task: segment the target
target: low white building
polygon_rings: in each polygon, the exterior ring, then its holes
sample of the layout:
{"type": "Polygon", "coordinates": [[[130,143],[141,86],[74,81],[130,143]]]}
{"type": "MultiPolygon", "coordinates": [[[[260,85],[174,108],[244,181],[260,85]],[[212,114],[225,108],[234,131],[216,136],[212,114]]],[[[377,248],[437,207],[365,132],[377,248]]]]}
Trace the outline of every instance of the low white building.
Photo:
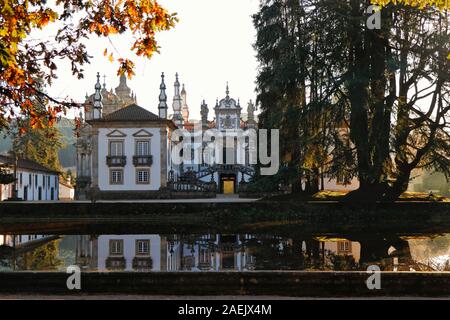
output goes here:
{"type": "MultiPolygon", "coordinates": [[[[59,173],[31,160],[19,159],[17,162],[17,184],[18,198],[27,201],[49,201],[58,200],[59,196],[59,173]]],[[[0,166],[6,168],[9,173],[14,174],[15,161],[14,158],[2,155],[0,155],[0,166]]],[[[9,184],[0,185],[0,200],[2,201],[12,197],[13,193],[14,183],[9,184]]]]}
{"type": "Polygon", "coordinates": [[[66,180],[62,177],[60,177],[59,186],[59,200],[74,200],[75,196],[75,189],[73,185],[71,183],[70,179],[66,180]]]}
{"type": "Polygon", "coordinates": [[[32,243],[36,243],[42,241],[44,241],[44,239],[50,239],[55,237],[52,235],[0,235],[0,246],[16,247],[19,248],[28,245],[32,243]]]}

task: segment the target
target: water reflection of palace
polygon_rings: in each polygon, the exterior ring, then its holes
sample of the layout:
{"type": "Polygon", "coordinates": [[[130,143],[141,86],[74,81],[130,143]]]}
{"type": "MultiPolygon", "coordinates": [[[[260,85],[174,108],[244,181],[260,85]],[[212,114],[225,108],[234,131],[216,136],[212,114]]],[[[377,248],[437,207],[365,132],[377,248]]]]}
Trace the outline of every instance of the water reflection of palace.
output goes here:
{"type": "Polygon", "coordinates": [[[217,234],[215,235],[206,235],[198,237],[192,237],[172,236],[168,237],[167,268],[168,271],[225,271],[229,270],[244,271],[255,270],[255,256],[252,251],[251,241],[256,239],[250,235],[223,235],[217,234]]]}
{"type": "Polygon", "coordinates": [[[85,269],[92,270],[129,271],[234,271],[275,270],[332,269],[336,265],[344,268],[356,268],[360,259],[360,243],[344,240],[336,241],[332,240],[328,241],[290,239],[274,236],[223,234],[207,234],[205,235],[85,235],[76,236],[76,263],[85,269]]]}
{"type": "Polygon", "coordinates": [[[450,271],[450,234],[435,236],[400,236],[373,234],[334,237],[330,236],[296,235],[287,236],[244,234],[214,234],[192,235],[142,234],[138,235],[78,235],[56,236],[14,235],[0,235],[0,270],[64,270],[68,265],[77,264],[85,271],[217,271],[290,270],[334,270],[338,271],[365,270],[371,265],[376,265],[385,271],[450,271]]]}
{"type": "Polygon", "coordinates": [[[90,236],[83,235],[77,236],[76,249],[76,263],[85,269],[94,270],[137,271],[211,271],[234,270],[244,271],[254,269],[254,257],[251,253],[251,249],[245,245],[246,240],[250,240],[252,236],[225,235],[180,236],[176,235],[110,235],[90,236]]]}

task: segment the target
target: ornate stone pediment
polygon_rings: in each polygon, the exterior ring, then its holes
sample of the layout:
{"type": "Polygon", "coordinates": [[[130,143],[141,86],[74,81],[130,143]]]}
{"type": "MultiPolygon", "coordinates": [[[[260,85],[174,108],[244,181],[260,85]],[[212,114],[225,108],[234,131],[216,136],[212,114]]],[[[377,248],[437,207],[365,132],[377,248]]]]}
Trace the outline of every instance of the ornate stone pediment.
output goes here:
{"type": "Polygon", "coordinates": [[[116,129],[117,130],[114,130],[105,136],[110,137],[126,137],[126,134],[121,131],[116,129]]]}
{"type": "Polygon", "coordinates": [[[228,84],[227,83],[226,93],[226,97],[221,100],[219,101],[221,102],[217,102],[216,107],[218,109],[240,109],[240,105],[238,101],[237,103],[236,100],[230,97],[229,92],[228,84]]]}
{"type": "Polygon", "coordinates": [[[221,127],[224,129],[234,129],[235,127],[233,119],[228,115],[224,118],[222,118],[220,119],[221,123],[221,127]]]}
{"type": "Polygon", "coordinates": [[[144,129],[142,129],[132,135],[135,137],[146,137],[148,138],[153,136],[153,134],[152,134],[146,130],[144,129]]]}

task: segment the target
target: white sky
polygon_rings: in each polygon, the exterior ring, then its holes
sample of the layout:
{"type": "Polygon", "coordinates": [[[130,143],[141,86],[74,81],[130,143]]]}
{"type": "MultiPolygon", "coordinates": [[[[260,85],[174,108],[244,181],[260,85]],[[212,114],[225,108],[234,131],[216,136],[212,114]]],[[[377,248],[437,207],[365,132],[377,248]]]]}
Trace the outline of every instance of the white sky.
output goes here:
{"type": "MultiPolygon", "coordinates": [[[[121,56],[129,58],[136,63],[135,75],[132,80],[128,80],[129,87],[136,92],[139,105],[157,114],[160,79],[161,72],[165,72],[169,107],[171,109],[173,94],[173,84],[175,80],[175,72],[179,73],[181,83],[185,83],[191,118],[200,119],[200,103],[204,98],[210,108],[209,118],[213,117],[212,112],[216,99],[224,98],[226,82],[230,84],[230,95],[234,98],[240,98],[242,107],[246,110],[247,103],[250,99],[255,100],[255,81],[257,70],[256,54],[252,47],[256,34],[250,16],[258,10],[258,0],[159,0],[161,4],[171,12],[177,12],[179,21],[173,29],[156,35],[160,48],[160,54],[155,54],[151,60],[141,59],[130,53],[131,36],[123,35],[111,38],[121,56]]],[[[90,65],[85,66],[85,79],[79,81],[71,74],[68,62],[61,61],[58,65],[58,78],[48,91],[52,95],[61,98],[69,97],[83,102],[86,92],[93,94],[97,71],[106,75],[107,89],[114,88],[118,85],[119,80],[116,74],[118,66],[117,62],[111,64],[103,54],[104,49],[114,50],[108,40],[94,36],[86,42],[89,54],[93,57],[90,65]]],[[[45,37],[53,34],[55,28],[44,29],[45,37]]],[[[118,53],[114,52],[114,56],[118,58],[118,53]]]]}

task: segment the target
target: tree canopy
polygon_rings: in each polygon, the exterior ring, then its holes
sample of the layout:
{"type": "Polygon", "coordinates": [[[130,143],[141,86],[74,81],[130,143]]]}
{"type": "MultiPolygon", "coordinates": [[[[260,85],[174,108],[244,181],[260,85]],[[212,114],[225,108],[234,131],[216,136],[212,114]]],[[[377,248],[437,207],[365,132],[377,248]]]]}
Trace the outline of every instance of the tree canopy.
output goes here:
{"type": "MultiPolygon", "coordinates": [[[[70,63],[72,74],[78,78],[83,78],[83,65],[89,62],[90,57],[82,40],[92,35],[104,37],[129,31],[133,34],[134,40],[131,49],[136,55],[149,58],[159,49],[155,38],[156,33],[173,27],[177,20],[176,14],[170,13],[154,0],[58,0],[51,2],[44,0],[1,0],[0,13],[0,127],[6,127],[13,119],[23,116],[29,118],[31,128],[41,128],[46,125],[52,125],[59,114],[68,107],[79,106],[75,101],[60,101],[43,93],[36,85],[36,81],[43,80],[45,84],[51,84],[57,77],[56,59],[65,59],[70,63]],[[54,22],[60,22],[61,26],[53,39],[40,39],[36,41],[29,41],[29,36],[34,30],[42,29],[54,22]],[[33,101],[36,98],[44,97],[50,101],[46,108],[37,110],[33,101]]],[[[116,57],[119,64],[118,73],[133,76],[134,62],[123,57],[116,57]]],[[[109,60],[115,60],[110,52],[109,60]]]]}
{"type": "Polygon", "coordinates": [[[394,199],[407,189],[412,170],[419,168],[437,170],[450,176],[450,123],[448,118],[450,111],[450,64],[447,56],[450,51],[450,21],[446,7],[429,5],[420,7],[419,2],[399,2],[360,0],[264,0],[254,18],[257,35],[255,47],[260,65],[257,81],[258,101],[261,107],[260,124],[262,128],[279,128],[283,163],[290,173],[290,184],[305,192],[317,192],[323,185],[325,179],[333,178],[343,184],[357,177],[361,188],[352,195],[364,194],[363,199],[394,199]],[[380,11],[381,29],[366,28],[368,5],[375,2],[384,5],[380,11]]]}
{"type": "Polygon", "coordinates": [[[447,0],[371,0],[372,4],[377,4],[383,6],[385,6],[391,3],[394,4],[403,4],[416,7],[425,8],[431,6],[433,6],[441,10],[446,9],[450,9],[450,2],[447,0]]]}

